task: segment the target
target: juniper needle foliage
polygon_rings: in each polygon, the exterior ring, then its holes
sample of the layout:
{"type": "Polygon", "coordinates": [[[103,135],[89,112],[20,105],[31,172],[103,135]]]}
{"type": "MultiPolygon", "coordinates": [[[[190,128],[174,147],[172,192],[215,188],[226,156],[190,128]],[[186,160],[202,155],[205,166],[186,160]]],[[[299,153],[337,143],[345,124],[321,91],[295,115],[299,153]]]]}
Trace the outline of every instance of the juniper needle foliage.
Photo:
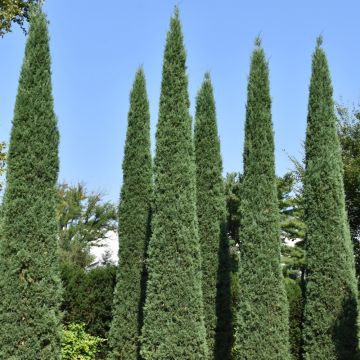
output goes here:
{"type": "Polygon", "coordinates": [[[235,349],[235,358],[253,360],[280,360],[289,359],[288,324],[288,312],[286,295],[282,278],[280,259],[280,232],[275,171],[274,164],[274,141],[271,114],[271,105],[268,64],[258,39],[252,56],[248,87],[248,95],[246,113],[244,157],[244,175],[241,193],[241,216],[240,239],[241,256],[239,274],[240,288],[238,318],[235,349]]]}
{"type": "Polygon", "coordinates": [[[185,64],[186,58],[178,9],[172,17],[165,47],[159,114],[156,139],[154,208],[152,226],[152,236],[149,244],[148,259],[148,275],[147,292],[144,311],[144,324],[142,334],[142,355],[145,360],[172,360],[207,359],[207,350],[202,298],[200,249],[197,231],[195,179],[195,167],[191,120],[189,113],[189,102],[187,88],[188,83],[185,64]]]}
{"type": "Polygon", "coordinates": [[[20,77],[9,147],[7,180],[4,199],[2,233],[0,247],[0,359],[37,359],[44,360],[59,359],[60,346],[59,319],[60,285],[57,254],[56,185],[59,164],[58,149],[59,137],[56,117],[54,113],[51,80],[49,44],[46,18],[40,10],[34,10],[31,19],[31,24],[26,46],[25,55],[20,77]]]}
{"type": "Polygon", "coordinates": [[[148,242],[149,234],[150,207],[152,187],[152,169],[150,147],[150,122],[149,105],[146,90],[145,78],[143,70],[139,68],[134,82],[130,97],[130,109],[128,115],[128,125],[123,166],[123,184],[121,194],[119,213],[119,263],[116,286],[114,295],[113,318],[110,332],[109,341],[112,348],[111,359],[128,360],[137,359],[139,354],[139,338],[142,322],[142,309],[144,300],[145,280],[144,264],[146,247],[148,242]]]}
{"type": "MultiPolygon", "coordinates": [[[[221,241],[226,241],[226,235],[224,227],[225,219],[225,199],[223,187],[222,168],[222,163],[220,151],[220,143],[217,130],[215,103],[212,86],[209,74],[206,74],[202,86],[198,93],[196,101],[196,112],[194,138],[196,163],[197,203],[198,225],[201,251],[203,280],[202,285],[203,293],[205,321],[207,336],[207,342],[210,355],[216,355],[215,344],[217,321],[216,305],[217,301],[217,293],[219,269],[220,243],[221,237],[225,238],[221,241]]],[[[223,338],[218,340],[224,343],[225,339],[223,338]]],[[[226,247],[222,251],[230,251],[226,247]]]]}
{"type": "Polygon", "coordinates": [[[306,235],[306,289],[305,316],[303,335],[304,339],[305,360],[348,360],[357,359],[357,290],[353,252],[345,208],[342,162],[339,141],[337,136],[331,80],[327,60],[319,38],[312,60],[312,73],[310,85],[307,125],[306,144],[306,167],[304,183],[306,235]]]}

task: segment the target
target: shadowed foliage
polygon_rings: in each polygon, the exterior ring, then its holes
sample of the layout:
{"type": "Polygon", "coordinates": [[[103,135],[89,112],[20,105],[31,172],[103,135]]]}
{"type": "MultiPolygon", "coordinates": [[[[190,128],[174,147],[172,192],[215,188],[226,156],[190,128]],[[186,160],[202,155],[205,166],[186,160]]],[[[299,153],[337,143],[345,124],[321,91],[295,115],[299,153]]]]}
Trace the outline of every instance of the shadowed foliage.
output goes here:
{"type": "Polygon", "coordinates": [[[207,332],[207,342],[209,349],[209,354],[220,359],[226,360],[225,352],[230,349],[229,333],[231,334],[230,298],[229,287],[229,260],[229,247],[224,226],[226,214],[224,190],[222,174],[222,163],[220,151],[220,143],[217,130],[215,103],[212,86],[209,74],[205,74],[205,78],[197,96],[194,138],[196,164],[197,204],[198,226],[201,251],[203,280],[202,284],[204,304],[205,323],[207,332]]]}

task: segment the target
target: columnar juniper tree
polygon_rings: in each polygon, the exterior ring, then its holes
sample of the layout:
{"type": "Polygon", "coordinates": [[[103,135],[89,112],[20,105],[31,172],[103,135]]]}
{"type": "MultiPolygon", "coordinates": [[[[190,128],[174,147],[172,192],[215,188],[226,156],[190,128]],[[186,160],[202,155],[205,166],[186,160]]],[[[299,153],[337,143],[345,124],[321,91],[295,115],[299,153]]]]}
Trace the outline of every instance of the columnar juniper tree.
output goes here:
{"type": "Polygon", "coordinates": [[[171,21],[165,48],[158,124],[156,138],[154,208],[152,224],[152,236],[150,240],[148,254],[148,275],[147,292],[144,310],[144,324],[142,332],[142,355],[145,360],[194,359],[207,359],[206,333],[204,323],[201,283],[201,266],[196,214],[195,168],[191,121],[187,88],[188,83],[185,63],[186,57],[179,15],[177,8],[171,21]]]}
{"type": "Polygon", "coordinates": [[[308,109],[306,143],[306,167],[304,183],[305,209],[305,219],[307,228],[306,245],[307,254],[305,319],[303,332],[305,360],[349,360],[357,358],[357,292],[353,253],[345,207],[343,183],[343,174],[340,147],[336,129],[336,121],[332,96],[332,86],[326,56],[321,46],[322,40],[320,36],[312,60],[312,74],[311,78],[308,109]]]}
{"type": "Polygon", "coordinates": [[[121,194],[119,213],[119,268],[114,296],[113,317],[109,338],[112,351],[110,355],[111,359],[134,360],[138,358],[139,352],[139,337],[142,323],[142,311],[145,289],[144,290],[145,281],[144,264],[146,248],[149,236],[149,222],[152,185],[152,171],[150,147],[150,122],[149,107],[143,69],[138,69],[130,97],[130,109],[128,115],[128,125],[123,166],[123,182],[121,194]]]}
{"type": "MultiPolygon", "coordinates": [[[[205,78],[197,96],[196,103],[196,112],[194,138],[196,165],[197,205],[198,223],[202,263],[202,272],[204,281],[202,282],[205,322],[207,334],[207,341],[209,352],[211,357],[216,356],[215,343],[215,335],[217,324],[216,302],[217,298],[217,290],[219,270],[220,243],[227,240],[224,227],[225,219],[225,199],[223,187],[222,168],[222,163],[220,151],[220,143],[217,130],[215,102],[213,94],[213,90],[209,74],[205,74],[205,78]]],[[[224,338],[225,333],[222,333],[218,343],[229,343],[224,338]]],[[[227,247],[222,247],[221,251],[228,251],[227,247]]],[[[222,314],[225,309],[220,309],[222,314]]],[[[220,357],[224,360],[224,354],[220,357]]]]}
{"type": "Polygon", "coordinates": [[[59,165],[58,154],[59,137],[56,117],[54,113],[51,80],[49,44],[46,18],[40,9],[33,11],[19,83],[9,148],[7,178],[3,209],[2,235],[0,245],[0,359],[59,359],[60,342],[59,319],[60,284],[57,255],[56,186],[59,165]]]}
{"type": "Polygon", "coordinates": [[[241,256],[239,273],[240,287],[240,299],[235,349],[235,359],[262,360],[280,360],[289,359],[288,328],[288,313],[286,296],[282,276],[280,261],[280,232],[275,171],[274,166],[274,141],[271,114],[271,105],[268,64],[259,39],[257,39],[255,49],[252,55],[248,87],[248,95],[246,111],[245,137],[244,156],[244,175],[241,196],[241,219],[240,236],[241,256]]]}

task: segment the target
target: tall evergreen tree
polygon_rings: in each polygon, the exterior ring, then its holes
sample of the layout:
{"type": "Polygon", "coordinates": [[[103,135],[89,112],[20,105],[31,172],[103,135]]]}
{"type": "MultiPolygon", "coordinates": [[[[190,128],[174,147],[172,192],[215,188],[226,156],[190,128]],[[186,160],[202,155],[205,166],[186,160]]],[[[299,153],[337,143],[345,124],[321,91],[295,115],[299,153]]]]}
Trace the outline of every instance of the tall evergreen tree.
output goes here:
{"type": "Polygon", "coordinates": [[[31,17],[31,23],[19,83],[9,148],[6,187],[4,199],[2,233],[0,248],[0,359],[39,359],[44,360],[59,359],[60,342],[59,329],[59,304],[61,295],[57,253],[56,186],[59,165],[58,154],[59,137],[56,117],[54,113],[51,80],[49,43],[46,16],[38,9],[34,10],[31,17]]]}
{"type": "Polygon", "coordinates": [[[248,95],[246,111],[244,158],[244,175],[241,190],[241,219],[240,236],[241,256],[239,273],[240,287],[240,297],[235,352],[237,359],[261,360],[279,360],[289,359],[288,324],[288,310],[280,263],[280,229],[274,161],[274,142],[271,115],[271,105],[268,64],[259,39],[257,39],[255,49],[252,55],[248,87],[248,95]]]}
{"type": "Polygon", "coordinates": [[[113,319],[110,332],[109,340],[112,348],[111,359],[136,360],[139,354],[139,337],[142,324],[142,310],[144,299],[145,274],[144,269],[145,252],[149,236],[150,207],[152,187],[152,169],[150,147],[150,122],[149,105],[146,90],[145,78],[143,70],[138,69],[130,97],[130,109],[128,115],[128,125],[123,166],[123,182],[121,194],[119,213],[119,268],[114,296],[113,319]]]}
{"type": "MultiPolygon", "coordinates": [[[[228,246],[219,247],[223,242],[228,243],[224,226],[226,213],[225,206],[225,196],[223,187],[222,168],[222,163],[220,151],[220,143],[217,130],[215,103],[212,86],[209,74],[206,75],[196,100],[196,112],[194,138],[196,165],[197,203],[198,226],[202,261],[202,272],[204,280],[202,284],[204,303],[204,311],[208,345],[210,356],[217,356],[223,360],[225,359],[223,351],[219,354],[215,347],[215,339],[219,338],[217,342],[224,350],[226,343],[229,349],[229,333],[220,328],[221,336],[215,337],[217,324],[227,311],[226,322],[228,326],[228,330],[231,329],[230,300],[227,307],[223,303],[218,307],[220,311],[218,320],[216,311],[217,297],[217,286],[220,291],[219,275],[223,273],[219,267],[220,250],[229,253],[228,246]]],[[[229,255],[224,254],[221,259],[229,259],[229,255]]],[[[225,269],[230,271],[229,266],[225,269]]],[[[224,284],[229,285],[229,281],[224,284]]]]}
{"type": "Polygon", "coordinates": [[[165,48],[158,124],[156,139],[154,207],[152,226],[153,233],[149,243],[148,260],[148,275],[147,292],[144,310],[144,324],[142,334],[142,355],[145,360],[194,359],[207,359],[206,333],[204,322],[201,282],[201,266],[196,213],[196,198],[195,167],[191,118],[189,114],[189,101],[187,89],[186,58],[178,8],[171,20],[165,48]]]}
{"type": "Polygon", "coordinates": [[[305,220],[307,228],[306,239],[306,293],[304,329],[303,333],[305,360],[351,360],[357,358],[357,291],[353,253],[345,206],[342,164],[340,146],[336,130],[336,120],[332,95],[332,86],[326,56],[321,46],[322,41],[319,37],[312,59],[312,73],[310,85],[307,124],[304,190],[305,204],[305,220]]]}

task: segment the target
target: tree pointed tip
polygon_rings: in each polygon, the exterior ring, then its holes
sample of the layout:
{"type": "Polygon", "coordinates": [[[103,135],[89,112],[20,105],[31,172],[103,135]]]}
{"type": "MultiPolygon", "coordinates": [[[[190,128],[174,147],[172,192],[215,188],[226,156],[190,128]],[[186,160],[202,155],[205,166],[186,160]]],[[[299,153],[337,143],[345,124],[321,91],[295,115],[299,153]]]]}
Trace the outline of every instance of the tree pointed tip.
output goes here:
{"type": "Polygon", "coordinates": [[[174,17],[175,19],[179,19],[179,6],[177,5],[175,5],[174,10],[174,17]]]}
{"type": "Polygon", "coordinates": [[[138,75],[144,75],[144,68],[142,64],[138,66],[136,73],[138,75]]]}
{"type": "Polygon", "coordinates": [[[170,27],[173,28],[181,27],[181,25],[179,9],[178,5],[175,5],[174,10],[174,12],[170,19],[170,27]]]}
{"type": "Polygon", "coordinates": [[[321,47],[323,43],[323,36],[321,35],[319,35],[316,40],[316,44],[317,48],[321,47]]]}
{"type": "Polygon", "coordinates": [[[257,48],[261,47],[262,43],[262,39],[260,35],[259,35],[255,38],[255,42],[254,42],[256,47],[259,47],[257,48]]]}
{"type": "Polygon", "coordinates": [[[207,71],[204,75],[204,80],[206,81],[210,81],[211,79],[210,74],[211,73],[207,71]]]}
{"type": "Polygon", "coordinates": [[[143,65],[139,66],[136,72],[135,77],[134,83],[143,82],[145,81],[145,74],[143,66],[141,66],[143,65]]]}

